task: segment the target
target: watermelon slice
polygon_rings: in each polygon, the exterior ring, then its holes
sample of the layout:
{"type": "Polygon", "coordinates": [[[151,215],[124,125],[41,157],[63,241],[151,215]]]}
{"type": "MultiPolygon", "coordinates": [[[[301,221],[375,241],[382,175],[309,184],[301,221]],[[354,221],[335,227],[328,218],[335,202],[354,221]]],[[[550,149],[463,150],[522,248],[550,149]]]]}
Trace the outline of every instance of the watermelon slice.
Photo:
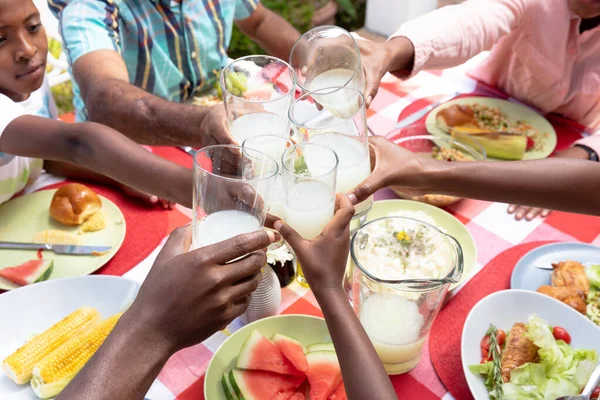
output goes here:
{"type": "Polygon", "coordinates": [[[290,362],[293,364],[295,368],[304,373],[306,373],[308,369],[308,366],[305,355],[304,346],[299,342],[289,337],[280,334],[276,334],[270,339],[290,362]]]}
{"type": "Polygon", "coordinates": [[[225,396],[227,400],[239,400],[230,381],[228,372],[222,376],[222,386],[225,396]]]}
{"type": "Polygon", "coordinates": [[[299,392],[295,392],[288,400],[306,400],[306,398],[304,394],[299,392]]]}
{"type": "Polygon", "coordinates": [[[329,342],[327,343],[319,343],[307,346],[307,351],[308,353],[312,352],[321,351],[335,351],[333,343],[329,342]]]}
{"type": "Polygon", "coordinates": [[[332,351],[317,351],[315,352],[309,352],[306,356],[308,364],[308,371],[307,376],[310,387],[310,400],[327,400],[330,395],[335,391],[340,384],[342,380],[341,372],[336,353],[332,351]]]}
{"type": "Polygon", "coordinates": [[[248,370],[253,370],[268,371],[286,375],[303,375],[283,354],[273,343],[259,333],[255,329],[250,335],[242,347],[237,362],[237,368],[248,370]]]}
{"type": "Polygon", "coordinates": [[[17,285],[22,286],[47,280],[51,274],[53,269],[53,260],[43,259],[34,259],[36,260],[31,260],[17,266],[5,268],[0,270],[0,277],[1,277],[17,285]]]}
{"type": "Polygon", "coordinates": [[[250,88],[249,88],[243,93],[243,97],[248,100],[257,101],[263,101],[270,100],[274,90],[272,83],[266,83],[250,88]]]}
{"type": "Polygon", "coordinates": [[[294,393],[297,388],[304,382],[305,378],[300,376],[290,375],[282,375],[270,372],[260,371],[250,371],[232,370],[229,375],[230,382],[238,398],[245,400],[288,400],[294,393]]]}
{"type": "Polygon", "coordinates": [[[347,400],[347,395],[345,389],[345,387],[343,381],[342,381],[336,390],[328,398],[328,400],[347,400]]]}

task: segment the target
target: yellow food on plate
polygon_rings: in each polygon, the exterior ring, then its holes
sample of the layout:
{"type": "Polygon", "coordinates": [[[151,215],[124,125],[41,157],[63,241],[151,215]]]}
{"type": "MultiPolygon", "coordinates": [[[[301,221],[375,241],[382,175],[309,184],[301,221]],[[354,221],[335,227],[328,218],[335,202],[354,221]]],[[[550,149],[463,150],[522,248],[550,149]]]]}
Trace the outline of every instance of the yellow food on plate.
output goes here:
{"type": "Polygon", "coordinates": [[[60,187],[55,193],[52,199],[50,207],[50,214],[52,218],[61,223],[67,225],[80,225],[94,214],[102,207],[102,203],[98,195],[91,189],[84,185],[76,183],[71,183],[60,187]]]}
{"type": "Polygon", "coordinates": [[[93,232],[102,230],[106,227],[106,223],[105,214],[101,208],[82,224],[78,230],[78,233],[93,232]]]}
{"type": "Polygon", "coordinates": [[[44,399],[52,398],[58,395],[76,375],[99,348],[115,326],[122,314],[117,314],[108,318],[96,326],[80,334],[73,337],[53,352],[48,355],[35,365],[31,382],[31,385],[35,393],[39,398],[44,399]]]}
{"type": "Polygon", "coordinates": [[[77,234],[66,231],[58,230],[47,230],[45,231],[41,231],[36,233],[33,238],[33,243],[54,244],[61,245],[59,244],[68,245],[81,245],[81,238],[77,234]]]}
{"type": "Polygon", "coordinates": [[[30,381],[35,364],[51,353],[74,336],[100,323],[101,315],[95,308],[84,307],[75,311],[59,322],[54,325],[44,332],[34,337],[23,346],[10,355],[3,361],[2,366],[4,373],[13,381],[18,384],[23,384],[30,381]]]}

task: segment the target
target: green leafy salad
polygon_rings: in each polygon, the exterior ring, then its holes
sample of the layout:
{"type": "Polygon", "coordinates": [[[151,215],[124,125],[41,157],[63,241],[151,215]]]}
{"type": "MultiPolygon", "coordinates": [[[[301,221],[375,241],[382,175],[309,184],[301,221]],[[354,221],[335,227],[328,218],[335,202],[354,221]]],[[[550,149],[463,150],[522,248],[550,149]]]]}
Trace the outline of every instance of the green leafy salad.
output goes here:
{"type": "Polygon", "coordinates": [[[535,315],[531,315],[527,323],[516,323],[505,337],[505,333],[492,325],[481,342],[482,360],[481,364],[469,366],[471,373],[485,375],[485,383],[491,399],[518,400],[554,400],[562,396],[578,395],[589,379],[598,361],[598,356],[595,350],[575,349],[570,346],[570,337],[566,331],[559,327],[551,328],[547,322],[535,315]]]}
{"type": "Polygon", "coordinates": [[[587,302],[587,317],[593,322],[600,327],[600,265],[593,265],[586,268],[586,273],[588,280],[590,284],[590,291],[588,295],[587,302]]]}

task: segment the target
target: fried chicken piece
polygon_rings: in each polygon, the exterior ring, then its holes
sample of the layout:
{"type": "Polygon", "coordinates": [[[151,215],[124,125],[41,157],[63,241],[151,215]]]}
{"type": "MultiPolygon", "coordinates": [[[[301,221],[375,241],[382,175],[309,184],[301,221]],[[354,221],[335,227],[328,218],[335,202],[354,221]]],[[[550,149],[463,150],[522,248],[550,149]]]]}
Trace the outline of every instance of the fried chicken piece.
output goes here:
{"type": "Polygon", "coordinates": [[[575,309],[577,311],[585,315],[587,307],[582,292],[576,288],[570,287],[541,286],[537,291],[538,292],[547,295],[556,299],[575,309]]]}
{"type": "Polygon", "coordinates": [[[515,323],[512,327],[508,334],[505,348],[501,355],[501,374],[504,382],[508,382],[510,379],[510,375],[513,370],[529,362],[538,362],[539,360],[538,352],[539,348],[528,338],[525,335],[527,328],[524,323],[515,323]]]}
{"type": "Polygon", "coordinates": [[[581,263],[573,261],[566,261],[553,264],[552,282],[552,286],[559,287],[568,287],[575,288],[581,292],[585,299],[588,295],[590,289],[590,285],[585,272],[585,268],[581,263]]]}

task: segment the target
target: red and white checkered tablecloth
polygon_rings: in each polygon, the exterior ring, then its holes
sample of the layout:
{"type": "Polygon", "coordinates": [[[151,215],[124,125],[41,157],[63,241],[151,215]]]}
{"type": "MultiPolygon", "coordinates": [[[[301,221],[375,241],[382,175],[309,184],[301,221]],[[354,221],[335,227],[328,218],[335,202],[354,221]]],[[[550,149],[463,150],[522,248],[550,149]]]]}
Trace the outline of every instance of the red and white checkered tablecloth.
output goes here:
{"type": "MultiPolygon", "coordinates": [[[[448,210],[464,223],[475,239],[478,250],[478,258],[474,274],[501,252],[520,243],[535,241],[579,241],[600,244],[600,218],[558,212],[554,212],[546,219],[536,219],[530,222],[518,222],[506,213],[507,205],[473,200],[462,200],[448,210]]],[[[447,94],[455,92],[502,96],[496,91],[479,84],[465,75],[465,66],[441,72],[422,72],[406,82],[386,76],[369,112],[368,124],[374,132],[384,134],[393,127],[401,111],[418,99],[447,94]]],[[[181,351],[172,356],[152,386],[146,397],[152,400],[189,399],[204,399],[203,388],[205,371],[213,354],[228,336],[220,332],[200,344],[181,351]]],[[[430,359],[428,346],[424,346],[422,360],[412,372],[391,378],[400,399],[448,399],[452,398],[436,375],[430,359]]],[[[294,283],[282,290],[281,314],[304,314],[322,316],[316,300],[309,290],[294,283]]],[[[162,243],[149,257],[126,273],[124,277],[142,282],[161,248],[162,243]]],[[[171,228],[189,221],[190,211],[179,207],[169,218],[171,228]]],[[[376,195],[376,199],[396,197],[390,190],[384,190],[376,195]]],[[[240,321],[234,321],[229,329],[232,333],[241,327],[240,321]]]]}

